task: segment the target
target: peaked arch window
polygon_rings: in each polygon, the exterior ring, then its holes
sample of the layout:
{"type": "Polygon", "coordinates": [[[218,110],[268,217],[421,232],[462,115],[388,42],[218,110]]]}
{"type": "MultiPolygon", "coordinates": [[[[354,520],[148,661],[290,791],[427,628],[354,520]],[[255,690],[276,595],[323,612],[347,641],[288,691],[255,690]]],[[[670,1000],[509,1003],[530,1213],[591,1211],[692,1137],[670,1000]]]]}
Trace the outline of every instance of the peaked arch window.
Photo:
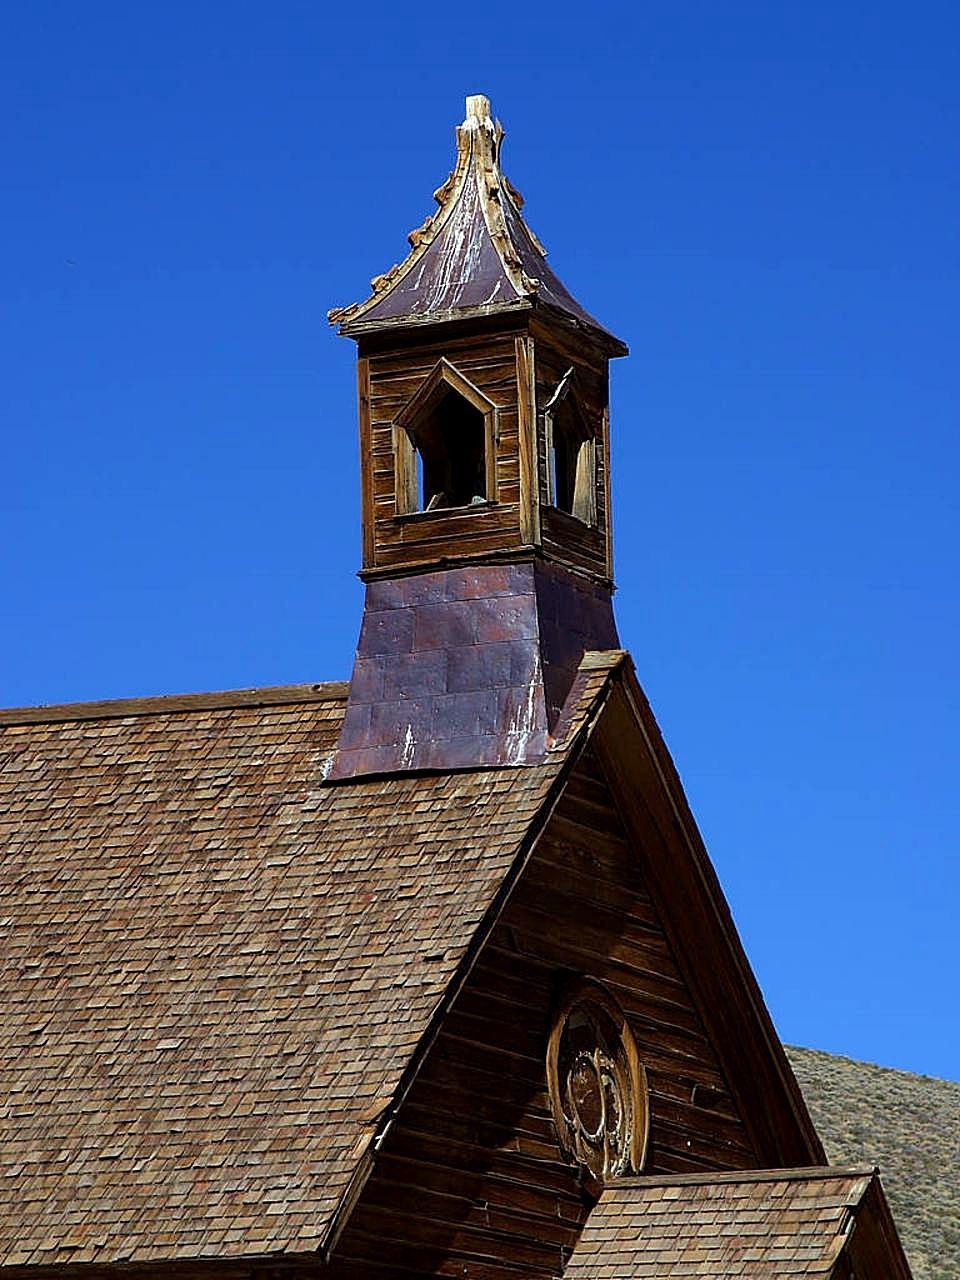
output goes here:
{"type": "Polygon", "coordinates": [[[394,426],[397,508],[398,514],[476,506],[495,500],[495,470],[496,406],[444,358],[435,367],[396,418],[394,426]]]}
{"type": "Polygon", "coordinates": [[[561,380],[546,406],[544,412],[547,453],[547,471],[548,499],[551,505],[590,525],[596,525],[596,439],[586,423],[573,390],[574,371],[571,367],[561,380]]]}

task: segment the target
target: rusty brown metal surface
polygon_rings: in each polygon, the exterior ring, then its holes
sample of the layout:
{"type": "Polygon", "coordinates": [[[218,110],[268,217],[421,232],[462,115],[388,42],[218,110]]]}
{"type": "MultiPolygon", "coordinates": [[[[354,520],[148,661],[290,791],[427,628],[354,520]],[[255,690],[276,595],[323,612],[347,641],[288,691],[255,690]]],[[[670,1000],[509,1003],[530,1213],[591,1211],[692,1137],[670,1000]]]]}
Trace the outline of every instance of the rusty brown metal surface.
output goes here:
{"type": "Polygon", "coordinates": [[[538,621],[547,712],[551,731],[555,733],[557,720],[563,710],[584,654],[593,651],[609,651],[620,647],[613,610],[610,590],[548,562],[537,561],[535,565],[535,581],[538,621]]]}
{"type": "Polygon", "coordinates": [[[435,196],[440,208],[409,236],[411,249],[406,258],[372,281],[372,295],[362,302],[328,313],[343,334],[355,336],[384,327],[544,306],[600,338],[611,354],[626,354],[626,347],[576,301],[547,263],[545,250],[521,217],[522,199],[500,170],[500,157],[503,129],[491,116],[489,100],[478,95],[467,99],[467,117],[457,131],[457,166],[435,196]]]}
{"type": "Polygon", "coordinates": [[[335,781],[372,774],[431,769],[445,770],[534,764],[542,760],[584,651],[619,647],[609,592],[556,566],[533,560],[523,563],[452,569],[369,583],[347,709],[330,779],[335,781]]]}
{"type": "Polygon", "coordinates": [[[404,276],[363,318],[369,323],[505,303],[516,304],[519,296],[507,277],[484,220],[475,182],[464,186],[450,216],[413,271],[404,276]]]}

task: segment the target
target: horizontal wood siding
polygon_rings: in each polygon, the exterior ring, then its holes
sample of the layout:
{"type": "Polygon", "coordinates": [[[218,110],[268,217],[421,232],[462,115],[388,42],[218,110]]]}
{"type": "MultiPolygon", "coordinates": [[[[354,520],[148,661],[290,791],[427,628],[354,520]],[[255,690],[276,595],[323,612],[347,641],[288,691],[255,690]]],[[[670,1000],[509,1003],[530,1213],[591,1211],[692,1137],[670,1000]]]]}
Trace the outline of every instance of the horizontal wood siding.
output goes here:
{"type": "Polygon", "coordinates": [[[435,563],[439,560],[512,549],[521,545],[519,449],[515,334],[482,334],[372,355],[369,360],[371,489],[374,557],[377,568],[435,563]],[[498,440],[496,446],[496,502],[492,507],[425,514],[416,520],[398,519],[393,425],[397,415],[426,379],[443,356],[498,408],[498,440]]]}
{"type": "Polygon", "coordinates": [[[587,571],[601,578],[607,578],[606,535],[604,526],[591,527],[567,512],[555,508],[547,504],[541,508],[541,544],[546,555],[567,565],[587,571]]]}
{"type": "Polygon", "coordinates": [[[483,949],[382,1146],[377,1165],[335,1254],[334,1276],[455,1276],[483,1280],[556,1277],[582,1228],[590,1202],[558,1146],[546,1091],[545,1051],[558,991],[575,974],[601,982],[627,1013],[650,1081],[652,1119],[647,1172],[748,1168],[755,1159],[716,1060],[647,893],[597,759],[589,752],[578,766],[511,899],[483,949]],[[709,1091],[709,1108],[692,1103],[695,1087],[709,1091]]]}
{"type": "Polygon", "coordinates": [[[560,334],[550,331],[539,336],[536,347],[536,382],[538,407],[538,449],[542,542],[545,554],[602,577],[609,576],[607,546],[608,514],[608,460],[605,445],[604,420],[608,399],[607,361],[587,344],[575,344],[560,334]],[[572,366],[575,370],[574,393],[582,413],[597,442],[596,461],[596,526],[589,526],[548,503],[547,459],[544,435],[543,410],[563,377],[572,366]]]}

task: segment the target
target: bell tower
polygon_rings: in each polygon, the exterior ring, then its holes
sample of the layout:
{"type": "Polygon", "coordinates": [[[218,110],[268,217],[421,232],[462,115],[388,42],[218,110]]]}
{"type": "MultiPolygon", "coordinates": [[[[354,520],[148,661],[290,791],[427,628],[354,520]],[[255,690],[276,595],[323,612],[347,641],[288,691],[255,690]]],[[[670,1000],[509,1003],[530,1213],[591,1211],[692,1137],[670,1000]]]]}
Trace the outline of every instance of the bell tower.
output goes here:
{"type": "Polygon", "coordinates": [[[522,198],[499,168],[503,132],[485,97],[473,96],[458,130],[456,167],[434,196],[439,209],[411,234],[408,257],[373,280],[370,298],[328,316],[358,347],[363,581],[367,584],[365,610],[344,727],[331,778],[412,769],[534,763],[542,757],[584,651],[618,646],[613,614],[609,479],[608,363],[627,349],[576,302],[547,264],[545,250],[521,218],[522,198]]]}

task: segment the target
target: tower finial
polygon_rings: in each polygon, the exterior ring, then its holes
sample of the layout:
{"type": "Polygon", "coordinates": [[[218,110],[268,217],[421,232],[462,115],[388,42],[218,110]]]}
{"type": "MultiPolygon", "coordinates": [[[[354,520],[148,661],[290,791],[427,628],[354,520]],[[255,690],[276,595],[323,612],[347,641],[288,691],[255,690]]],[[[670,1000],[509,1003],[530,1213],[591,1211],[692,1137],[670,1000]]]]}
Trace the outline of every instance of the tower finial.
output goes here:
{"type": "Polygon", "coordinates": [[[544,309],[566,323],[593,333],[611,354],[625,354],[626,346],[606,331],[571,296],[545,260],[545,249],[522,219],[522,198],[502,172],[500,154],[504,131],[492,114],[490,100],[484,94],[471,94],[465,98],[465,119],[456,129],[457,153],[455,168],[434,194],[439,208],[409,234],[410,251],[405,259],[371,281],[372,293],[365,301],[328,312],[330,322],[340,324],[340,332],[354,337],[380,329],[441,322],[476,316],[544,309]]]}
{"type": "Polygon", "coordinates": [[[478,94],[467,96],[465,101],[466,111],[466,117],[462,127],[466,129],[488,124],[492,127],[492,123],[490,107],[490,101],[486,96],[478,94]]]}

